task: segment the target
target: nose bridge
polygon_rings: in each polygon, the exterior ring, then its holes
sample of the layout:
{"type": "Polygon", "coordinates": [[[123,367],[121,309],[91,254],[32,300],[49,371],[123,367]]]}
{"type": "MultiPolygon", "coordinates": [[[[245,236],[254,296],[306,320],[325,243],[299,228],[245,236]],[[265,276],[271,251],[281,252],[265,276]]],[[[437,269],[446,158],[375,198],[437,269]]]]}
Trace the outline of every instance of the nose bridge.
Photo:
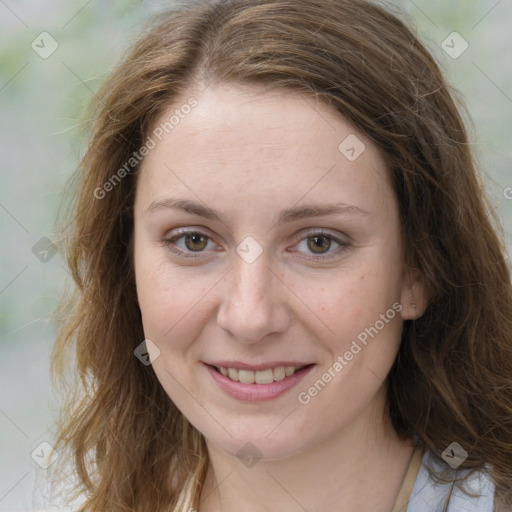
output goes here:
{"type": "Polygon", "coordinates": [[[242,260],[237,262],[234,269],[235,285],[235,293],[240,301],[246,302],[247,304],[254,303],[253,305],[262,305],[268,301],[271,297],[272,281],[272,274],[267,262],[264,258],[258,258],[260,259],[250,263],[242,260]]]}
{"type": "Polygon", "coordinates": [[[279,298],[279,294],[276,288],[277,283],[267,260],[263,255],[250,262],[236,255],[233,267],[227,276],[218,315],[218,322],[221,327],[230,332],[238,341],[257,342],[270,332],[277,332],[285,328],[287,324],[285,309],[279,298]]]}

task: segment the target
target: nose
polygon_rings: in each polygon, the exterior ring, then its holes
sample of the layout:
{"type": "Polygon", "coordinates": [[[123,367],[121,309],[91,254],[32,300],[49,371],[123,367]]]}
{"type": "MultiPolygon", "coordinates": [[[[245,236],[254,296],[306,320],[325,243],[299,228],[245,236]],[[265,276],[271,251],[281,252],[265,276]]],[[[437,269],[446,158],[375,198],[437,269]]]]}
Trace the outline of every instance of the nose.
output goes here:
{"type": "Polygon", "coordinates": [[[290,320],[290,315],[285,300],[283,285],[268,265],[267,259],[262,254],[256,261],[249,263],[236,255],[233,268],[223,279],[221,303],[218,310],[217,319],[218,325],[237,341],[245,343],[257,343],[271,334],[283,333],[288,327],[290,320]]]}

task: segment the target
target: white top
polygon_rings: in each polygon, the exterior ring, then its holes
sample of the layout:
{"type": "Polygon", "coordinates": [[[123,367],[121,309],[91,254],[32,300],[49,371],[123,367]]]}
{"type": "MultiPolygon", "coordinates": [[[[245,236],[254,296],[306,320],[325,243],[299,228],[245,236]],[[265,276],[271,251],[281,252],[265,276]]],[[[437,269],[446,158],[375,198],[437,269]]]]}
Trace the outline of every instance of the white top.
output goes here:
{"type": "MultiPolygon", "coordinates": [[[[445,503],[452,487],[452,484],[441,484],[432,480],[427,469],[427,465],[440,472],[444,469],[443,464],[432,457],[429,450],[425,450],[420,468],[411,494],[406,512],[443,512],[445,503]]],[[[454,485],[447,512],[493,512],[494,490],[494,483],[488,474],[481,472],[476,472],[461,484],[467,491],[481,495],[473,498],[465,493],[456,485],[454,485]]],[[[468,470],[464,470],[460,472],[461,477],[468,470]]]]}

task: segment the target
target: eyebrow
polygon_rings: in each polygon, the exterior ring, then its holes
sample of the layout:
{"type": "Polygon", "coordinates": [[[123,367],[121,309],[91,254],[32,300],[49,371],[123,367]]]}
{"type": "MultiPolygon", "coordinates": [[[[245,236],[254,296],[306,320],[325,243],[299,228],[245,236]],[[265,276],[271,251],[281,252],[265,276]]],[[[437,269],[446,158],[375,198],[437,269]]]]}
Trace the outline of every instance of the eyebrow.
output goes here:
{"type": "MultiPolygon", "coordinates": [[[[277,222],[278,225],[295,221],[305,218],[324,216],[336,214],[346,214],[369,215],[369,212],[354,205],[350,205],[345,203],[337,203],[333,204],[307,204],[286,209],[280,212],[277,222]]],[[[169,198],[152,202],[145,212],[147,213],[163,209],[171,209],[180,210],[212,220],[215,220],[224,223],[223,216],[219,211],[197,202],[186,199],[169,198]]]]}

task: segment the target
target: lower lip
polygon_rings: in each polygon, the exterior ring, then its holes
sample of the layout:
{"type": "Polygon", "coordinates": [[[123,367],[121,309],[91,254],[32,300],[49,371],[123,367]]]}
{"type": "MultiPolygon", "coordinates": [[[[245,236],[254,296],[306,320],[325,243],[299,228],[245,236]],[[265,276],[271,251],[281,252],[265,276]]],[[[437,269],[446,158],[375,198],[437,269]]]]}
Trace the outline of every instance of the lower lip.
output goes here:
{"type": "Polygon", "coordinates": [[[231,397],[242,401],[251,402],[257,402],[275,399],[288,391],[301,381],[310,371],[314,365],[312,364],[281,380],[266,384],[248,384],[234,381],[218,372],[215,368],[209,365],[205,365],[210,374],[215,381],[224,392],[231,397]]]}

